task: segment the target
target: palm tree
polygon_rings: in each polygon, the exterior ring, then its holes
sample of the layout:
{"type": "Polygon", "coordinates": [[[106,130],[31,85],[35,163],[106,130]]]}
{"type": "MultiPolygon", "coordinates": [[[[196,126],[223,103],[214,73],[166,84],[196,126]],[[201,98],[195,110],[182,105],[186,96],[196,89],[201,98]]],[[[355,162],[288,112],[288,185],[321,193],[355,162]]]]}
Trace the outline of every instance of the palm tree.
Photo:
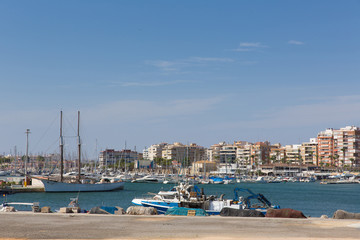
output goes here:
{"type": "Polygon", "coordinates": [[[349,159],[351,163],[351,171],[353,167],[353,164],[355,160],[354,158],[351,158],[349,159]]]}
{"type": "Polygon", "coordinates": [[[280,161],[279,155],[280,157],[280,151],[278,150],[276,150],[276,160],[279,161],[280,161]]]}
{"type": "Polygon", "coordinates": [[[345,162],[346,161],[342,160],[341,161],[342,165],[341,163],[342,171],[344,171],[344,166],[345,162]]]}
{"type": "Polygon", "coordinates": [[[346,148],[344,147],[340,149],[343,153],[343,161],[345,164],[345,154],[346,148]]]}
{"type": "Polygon", "coordinates": [[[339,156],[340,155],[336,154],[334,156],[335,161],[335,165],[337,169],[338,172],[339,168],[339,156]]]}
{"type": "Polygon", "coordinates": [[[332,155],[331,154],[329,158],[331,159],[330,165],[333,165],[334,160],[334,156],[332,155]]]}
{"type": "Polygon", "coordinates": [[[270,159],[272,163],[276,163],[277,161],[276,155],[275,157],[273,154],[273,157],[272,155],[270,159]]]}
{"type": "Polygon", "coordinates": [[[248,165],[249,165],[248,159],[249,161],[249,157],[245,157],[245,164],[248,165]]]}

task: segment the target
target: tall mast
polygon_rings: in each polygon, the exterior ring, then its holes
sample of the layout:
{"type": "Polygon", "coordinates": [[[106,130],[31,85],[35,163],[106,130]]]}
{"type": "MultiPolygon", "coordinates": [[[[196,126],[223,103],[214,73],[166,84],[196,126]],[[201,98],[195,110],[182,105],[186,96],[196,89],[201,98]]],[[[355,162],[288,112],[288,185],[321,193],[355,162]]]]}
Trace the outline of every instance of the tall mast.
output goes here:
{"type": "Polygon", "coordinates": [[[24,185],[26,188],[27,184],[27,177],[28,179],[27,172],[27,164],[29,159],[28,152],[29,143],[28,139],[30,131],[30,129],[27,129],[26,132],[27,137],[26,138],[26,151],[25,166],[25,178],[24,185]]]}
{"type": "Polygon", "coordinates": [[[18,166],[17,159],[17,148],[15,145],[14,150],[14,171],[16,171],[18,166]]]}
{"type": "Polygon", "coordinates": [[[78,130],[77,134],[79,135],[77,135],[78,141],[78,180],[80,183],[81,169],[81,149],[80,132],[80,111],[78,111],[78,130]]]}
{"type": "Polygon", "coordinates": [[[127,172],[127,165],[126,167],[127,163],[127,151],[126,153],[127,144],[125,140],[125,148],[124,152],[125,156],[124,162],[125,164],[125,176],[127,172]]]}
{"type": "Polygon", "coordinates": [[[60,182],[64,181],[63,180],[64,163],[64,159],[63,150],[64,145],[62,131],[62,122],[63,114],[61,110],[60,115],[60,182]]]}

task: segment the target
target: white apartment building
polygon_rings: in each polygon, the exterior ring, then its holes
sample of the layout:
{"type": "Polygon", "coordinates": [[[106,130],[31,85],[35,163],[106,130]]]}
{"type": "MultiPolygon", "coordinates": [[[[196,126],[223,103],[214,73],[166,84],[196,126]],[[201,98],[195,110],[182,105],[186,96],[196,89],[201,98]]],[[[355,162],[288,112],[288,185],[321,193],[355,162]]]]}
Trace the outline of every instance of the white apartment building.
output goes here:
{"type": "Polygon", "coordinates": [[[239,164],[242,166],[250,165],[251,159],[251,154],[252,144],[247,142],[244,144],[237,144],[236,154],[236,158],[239,164]]]}
{"type": "Polygon", "coordinates": [[[305,164],[310,164],[317,165],[318,163],[318,154],[317,149],[318,145],[317,140],[316,138],[311,138],[309,142],[305,142],[301,144],[300,150],[300,154],[302,158],[302,163],[305,164]]]}
{"type": "Polygon", "coordinates": [[[209,160],[215,162],[220,162],[220,152],[222,147],[226,145],[226,142],[220,142],[220,143],[212,145],[209,150],[207,155],[209,160]]]}
{"type": "Polygon", "coordinates": [[[162,152],[165,147],[166,146],[169,144],[165,143],[159,143],[161,144],[156,144],[152,145],[148,148],[144,149],[143,154],[144,159],[153,161],[154,160],[157,158],[161,158],[162,156],[162,152]]]}
{"type": "Polygon", "coordinates": [[[235,162],[236,160],[236,153],[237,147],[233,145],[225,145],[221,147],[220,152],[220,159],[219,157],[220,163],[230,164],[235,162]]]}
{"type": "Polygon", "coordinates": [[[285,146],[286,162],[292,164],[300,164],[301,159],[300,156],[300,149],[301,145],[299,144],[295,144],[293,145],[287,145],[285,146]]]}
{"type": "Polygon", "coordinates": [[[318,165],[318,151],[317,153],[318,146],[317,139],[315,138],[310,138],[310,140],[311,141],[302,143],[300,149],[300,155],[302,159],[302,163],[305,164],[311,164],[318,165]]]}
{"type": "Polygon", "coordinates": [[[142,158],[142,154],[132,150],[126,149],[119,151],[117,151],[113,149],[107,149],[105,150],[100,152],[99,157],[99,163],[100,167],[108,166],[118,164],[122,163],[120,162],[127,163],[134,162],[134,161],[142,158]]]}

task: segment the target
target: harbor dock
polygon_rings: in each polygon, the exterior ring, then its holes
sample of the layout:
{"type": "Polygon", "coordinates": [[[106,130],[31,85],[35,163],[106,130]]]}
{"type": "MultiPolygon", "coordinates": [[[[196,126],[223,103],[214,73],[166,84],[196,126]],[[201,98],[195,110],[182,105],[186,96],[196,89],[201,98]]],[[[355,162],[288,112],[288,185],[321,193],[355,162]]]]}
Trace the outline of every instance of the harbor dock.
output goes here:
{"type": "Polygon", "coordinates": [[[6,187],[0,188],[0,194],[7,194],[20,193],[37,192],[44,192],[44,187],[35,186],[31,186],[31,185],[26,187],[22,186],[16,186],[6,187]]]}
{"type": "Polygon", "coordinates": [[[45,214],[43,213],[21,213],[0,213],[0,229],[1,235],[0,239],[225,239],[229,240],[234,239],[292,239],[296,240],[309,239],[358,239],[360,227],[360,220],[343,220],[312,218],[304,219],[268,218],[254,218],[222,217],[218,216],[206,217],[137,216],[119,215],[62,214],[58,213],[45,214]]]}

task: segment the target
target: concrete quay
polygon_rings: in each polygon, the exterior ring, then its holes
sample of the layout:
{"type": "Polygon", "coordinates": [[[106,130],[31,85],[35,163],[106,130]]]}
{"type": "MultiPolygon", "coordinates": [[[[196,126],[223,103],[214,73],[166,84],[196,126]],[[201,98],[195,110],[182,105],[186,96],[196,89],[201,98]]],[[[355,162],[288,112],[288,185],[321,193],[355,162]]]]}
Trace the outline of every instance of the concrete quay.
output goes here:
{"type": "Polygon", "coordinates": [[[1,194],[5,193],[7,194],[20,193],[37,192],[44,192],[44,187],[34,186],[29,186],[25,187],[21,186],[14,186],[10,187],[0,188],[0,192],[1,194]]]}
{"type": "Polygon", "coordinates": [[[251,218],[225,217],[216,216],[206,217],[161,216],[99,215],[79,214],[41,213],[0,213],[0,239],[224,239],[228,240],[235,239],[292,239],[296,240],[309,239],[360,239],[360,220],[342,220],[311,218],[307,219],[251,218]]]}

